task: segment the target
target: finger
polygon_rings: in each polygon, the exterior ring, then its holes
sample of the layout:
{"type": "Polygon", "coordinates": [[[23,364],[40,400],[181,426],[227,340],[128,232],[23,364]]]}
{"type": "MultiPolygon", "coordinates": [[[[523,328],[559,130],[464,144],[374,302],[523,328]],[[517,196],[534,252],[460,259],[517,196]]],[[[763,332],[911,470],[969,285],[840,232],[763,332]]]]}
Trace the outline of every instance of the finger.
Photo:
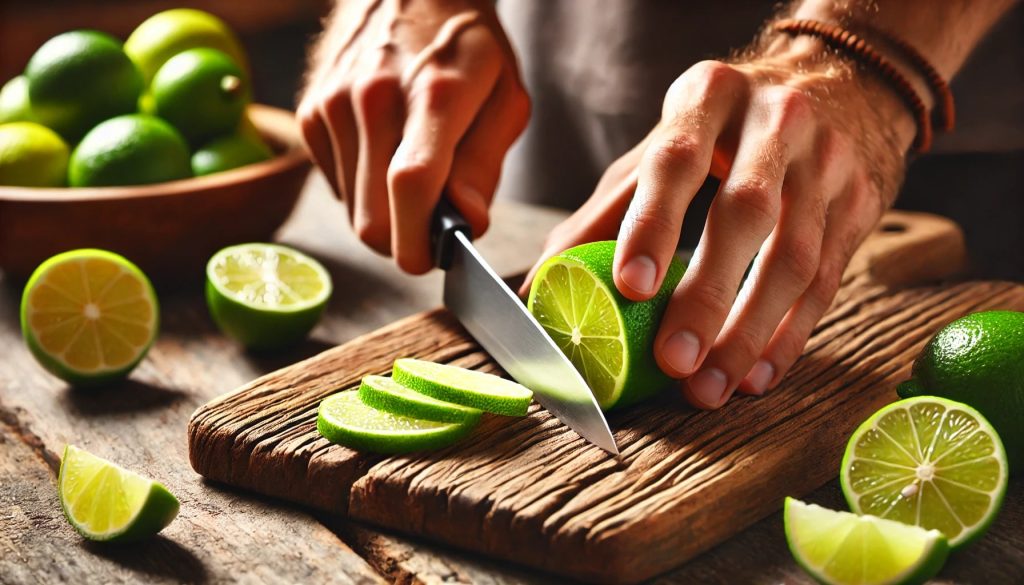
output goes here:
{"type": "Polygon", "coordinates": [[[667,96],[662,127],[643,154],[640,164],[636,191],[620,229],[613,268],[613,276],[617,289],[630,300],[639,301],[651,298],[658,290],[676,249],[685,212],[697,191],[708,175],[715,143],[738,102],[742,99],[742,89],[746,83],[746,76],[721,62],[710,61],[694,67],[678,80],[667,96]]]}
{"type": "Polygon", "coordinates": [[[318,109],[311,100],[307,99],[300,104],[296,114],[308,153],[313,161],[322,172],[335,194],[340,197],[341,193],[336,179],[334,161],[334,155],[330,137],[326,126],[318,109]]]}
{"type": "Polygon", "coordinates": [[[401,139],[404,99],[398,76],[392,74],[380,73],[357,82],[353,88],[353,102],[358,131],[360,153],[356,169],[354,210],[352,221],[355,232],[362,241],[381,254],[389,255],[391,246],[391,229],[387,179],[388,167],[401,139]]]}
{"type": "Polygon", "coordinates": [[[333,169],[334,181],[338,195],[345,201],[348,207],[350,220],[352,219],[355,199],[354,185],[359,152],[358,131],[351,100],[351,91],[347,87],[338,90],[318,105],[320,116],[326,126],[334,160],[327,164],[333,169]]]}

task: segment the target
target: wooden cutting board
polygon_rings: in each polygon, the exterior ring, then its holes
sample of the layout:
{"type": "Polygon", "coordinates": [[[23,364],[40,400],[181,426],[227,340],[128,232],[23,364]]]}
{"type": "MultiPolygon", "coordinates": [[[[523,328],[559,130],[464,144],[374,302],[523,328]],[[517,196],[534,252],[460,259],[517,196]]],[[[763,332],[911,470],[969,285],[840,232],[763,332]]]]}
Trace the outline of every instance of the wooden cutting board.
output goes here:
{"type": "Polygon", "coordinates": [[[363,375],[388,373],[395,358],[411,356],[495,372],[501,371],[444,309],[419,314],[263,377],[198,409],[188,425],[192,467],[205,477],[311,507],[571,577],[607,583],[635,583],[673,568],[780,508],[783,496],[806,494],[837,475],[842,451],[853,428],[879,407],[895,399],[894,385],[906,377],[913,358],[938,327],[968,312],[997,308],[1024,310],[1024,285],[987,282],[907,287],[949,276],[963,266],[964,252],[961,232],[947,220],[919,214],[891,213],[860,250],[850,266],[833,307],[816,329],[802,357],[778,389],[763,398],[737,397],[715,413],[689,409],[674,393],[608,417],[623,455],[617,459],[584,441],[535,404],[526,418],[486,417],[467,441],[442,451],[394,457],[365,455],[327,442],[315,430],[316,407],[326,395],[356,386],[363,375]]]}

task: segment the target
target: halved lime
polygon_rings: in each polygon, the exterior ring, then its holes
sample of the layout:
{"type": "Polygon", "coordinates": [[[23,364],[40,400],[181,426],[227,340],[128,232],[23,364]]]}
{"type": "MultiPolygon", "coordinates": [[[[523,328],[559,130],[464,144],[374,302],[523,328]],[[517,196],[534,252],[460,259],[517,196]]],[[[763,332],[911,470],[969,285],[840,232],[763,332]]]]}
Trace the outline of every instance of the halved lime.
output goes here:
{"type": "Polygon", "coordinates": [[[946,560],[949,550],[946,537],[938,530],[929,530],[871,516],[860,516],[846,512],[834,511],[786,497],[784,514],[785,532],[790,551],[800,566],[820,582],[838,585],[920,584],[937,574],[946,560]]]}
{"type": "Polygon", "coordinates": [[[101,541],[131,541],[154,535],[169,524],[179,512],[179,502],[163,485],[71,445],[67,445],[62,458],[58,481],[59,496],[65,516],[75,529],[86,539],[101,541]]]}
{"type": "Polygon", "coordinates": [[[374,375],[363,377],[360,385],[359,394],[364,403],[379,410],[420,419],[443,422],[459,423],[464,422],[475,423],[481,416],[480,410],[436,399],[408,388],[389,377],[374,375]]]}
{"type": "Polygon", "coordinates": [[[450,423],[423,420],[377,410],[363,402],[357,390],[349,390],[329,396],[322,401],[318,410],[317,429],[322,436],[332,442],[358,450],[386,454],[394,454],[445,447],[466,436],[475,425],[475,421],[459,423],[450,423]]]}
{"type": "Polygon", "coordinates": [[[1007,486],[1008,470],[1005,452],[999,436],[981,414],[967,405],[938,397],[919,397],[896,402],[881,409],[861,425],[850,438],[843,460],[840,478],[844,494],[853,511],[938,530],[945,534],[954,549],[981,535],[998,513],[1007,486]]]}
{"type": "Polygon", "coordinates": [[[631,404],[653,395],[671,382],[654,361],[653,342],[669,297],[685,271],[683,263],[674,257],[658,293],[651,300],[640,302],[629,301],[619,293],[612,278],[612,264],[615,252],[615,241],[602,241],[577,246],[551,258],[540,268],[533,282],[528,301],[529,309],[586,380],[602,409],[631,404]]]}
{"type": "Polygon", "coordinates": [[[206,271],[206,298],[211,315],[221,330],[252,349],[271,349],[295,343],[305,337],[318,321],[332,292],[331,277],[320,263],[307,255],[288,247],[274,244],[250,243],[233,246],[220,250],[209,260],[206,271]]]}
{"type": "Polygon", "coordinates": [[[60,254],[49,259],[39,266],[28,281],[23,294],[20,313],[23,335],[34,356],[51,373],[75,385],[98,385],[127,375],[145,355],[158,332],[158,305],[155,293],[147,277],[133,264],[122,256],[104,250],[82,249],[60,254]]]}
{"type": "Polygon", "coordinates": [[[490,374],[454,366],[409,358],[403,358],[395,361],[392,374],[395,381],[422,394],[444,401],[462,405],[492,413],[513,416],[522,416],[526,414],[533,395],[532,391],[513,381],[490,374]]]}

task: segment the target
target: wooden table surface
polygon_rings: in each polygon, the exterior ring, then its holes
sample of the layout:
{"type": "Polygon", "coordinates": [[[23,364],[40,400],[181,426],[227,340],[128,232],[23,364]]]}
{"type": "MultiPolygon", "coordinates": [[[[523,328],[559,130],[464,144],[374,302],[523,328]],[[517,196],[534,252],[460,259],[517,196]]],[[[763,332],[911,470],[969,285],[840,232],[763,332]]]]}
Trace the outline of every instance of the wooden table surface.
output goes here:
{"type": "MultiPolygon", "coordinates": [[[[0,279],[0,583],[224,583],[561,583],[561,579],[380,531],[340,519],[317,517],[303,510],[202,480],[188,465],[185,429],[190,415],[199,405],[257,376],[316,353],[395,320],[440,304],[440,274],[417,278],[399,274],[388,261],[361,247],[346,225],[342,208],[332,200],[320,176],[312,177],[298,209],[279,236],[282,241],[312,252],[329,268],[335,281],[335,293],[325,317],[306,343],[281,355],[257,356],[246,353],[216,330],[206,314],[200,282],[184,283],[179,291],[161,291],[163,330],[148,357],[125,384],[100,390],[74,392],[39,368],[22,342],[18,322],[18,304],[22,283],[0,279]],[[119,548],[85,543],[62,518],[54,485],[60,452],[69,441],[164,482],[181,500],[181,515],[155,539],[119,548]]],[[[812,583],[795,565],[786,549],[780,514],[772,515],[656,583],[812,583]]],[[[1023,583],[1024,575],[1024,480],[1012,481],[1001,515],[983,540],[951,558],[937,583],[1023,583]]],[[[563,212],[498,202],[494,229],[479,242],[483,253],[501,274],[514,274],[530,266],[548,230],[564,217],[563,212]]],[[[835,508],[845,508],[836,482],[830,482],[806,499],[835,508]]]]}

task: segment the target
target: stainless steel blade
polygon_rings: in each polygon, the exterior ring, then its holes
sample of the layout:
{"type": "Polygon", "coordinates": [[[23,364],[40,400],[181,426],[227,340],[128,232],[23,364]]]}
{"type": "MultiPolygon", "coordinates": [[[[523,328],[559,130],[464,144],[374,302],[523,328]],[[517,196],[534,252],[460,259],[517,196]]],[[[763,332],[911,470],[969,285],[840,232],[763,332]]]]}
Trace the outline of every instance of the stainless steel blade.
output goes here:
{"type": "Polygon", "coordinates": [[[586,382],[542,327],[528,311],[521,301],[481,257],[464,233],[460,231],[454,233],[453,258],[445,277],[444,302],[481,346],[517,381],[533,391],[537,400],[560,420],[584,438],[605,450],[617,455],[618,449],[604,416],[586,382]]]}

